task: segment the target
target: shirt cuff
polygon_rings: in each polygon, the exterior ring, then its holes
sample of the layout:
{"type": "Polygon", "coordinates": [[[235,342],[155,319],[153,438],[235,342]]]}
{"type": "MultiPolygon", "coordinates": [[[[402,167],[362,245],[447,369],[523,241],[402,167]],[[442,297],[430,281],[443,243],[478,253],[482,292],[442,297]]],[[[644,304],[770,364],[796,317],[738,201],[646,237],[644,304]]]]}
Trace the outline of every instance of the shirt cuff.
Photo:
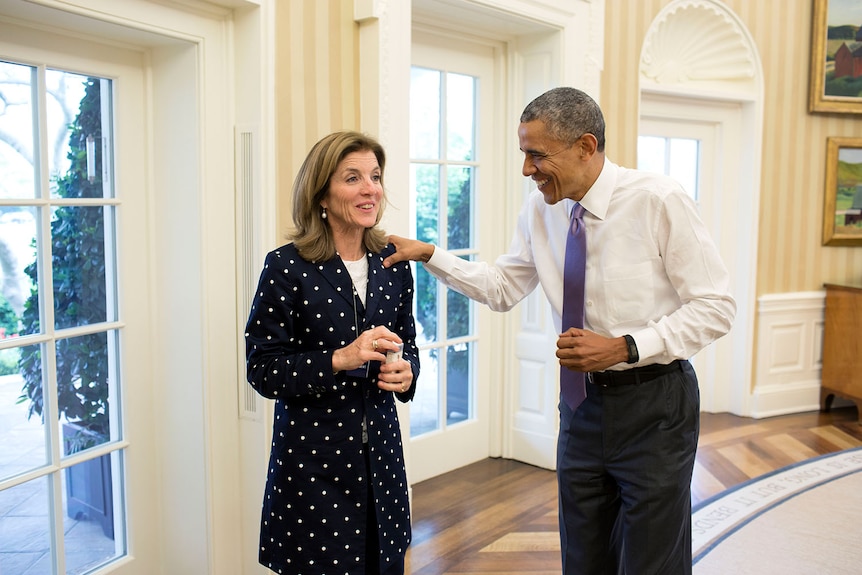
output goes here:
{"type": "Polygon", "coordinates": [[[458,262],[459,258],[447,251],[435,246],[434,251],[428,261],[424,263],[429,272],[435,275],[447,275],[454,269],[458,262]]]}
{"type": "Polygon", "coordinates": [[[635,366],[643,365],[646,360],[665,353],[665,346],[660,336],[654,329],[647,328],[639,331],[630,333],[638,349],[639,360],[635,366]]]}

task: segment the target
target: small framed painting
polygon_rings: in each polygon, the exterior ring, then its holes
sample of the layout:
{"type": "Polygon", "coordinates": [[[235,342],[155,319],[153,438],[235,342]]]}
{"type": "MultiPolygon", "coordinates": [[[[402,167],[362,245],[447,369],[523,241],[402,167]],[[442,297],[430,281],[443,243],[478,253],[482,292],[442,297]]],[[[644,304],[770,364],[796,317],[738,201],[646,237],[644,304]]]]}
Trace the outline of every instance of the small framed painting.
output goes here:
{"type": "Polygon", "coordinates": [[[857,0],[814,0],[809,92],[809,112],[862,113],[862,3],[857,0]]]}
{"type": "Polygon", "coordinates": [[[836,246],[862,245],[862,138],[836,138],[827,138],[825,191],[824,198],[823,245],[836,246]]]}

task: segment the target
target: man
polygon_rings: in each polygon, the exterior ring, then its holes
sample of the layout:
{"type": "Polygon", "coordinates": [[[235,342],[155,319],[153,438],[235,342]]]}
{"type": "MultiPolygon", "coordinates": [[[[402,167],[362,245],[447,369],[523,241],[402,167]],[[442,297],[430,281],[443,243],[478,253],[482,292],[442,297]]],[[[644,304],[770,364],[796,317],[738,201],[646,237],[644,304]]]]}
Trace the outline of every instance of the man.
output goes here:
{"type": "Polygon", "coordinates": [[[557,354],[562,368],[561,380],[585,378],[586,399],[569,399],[563,385],[557,455],[563,573],[568,574],[609,574],[646,575],[691,573],[690,485],[699,430],[699,392],[696,376],[687,358],[729,331],[735,312],[728,273],[689,195],[671,178],[619,167],[605,158],[604,121],[600,108],[587,94],[572,88],[555,88],[534,99],[522,113],[518,131],[524,174],[538,185],[522,208],[509,252],[491,264],[464,260],[432,245],[392,236],[397,251],[383,265],[408,259],[420,261],[443,283],[497,311],[509,310],[541,283],[553,309],[553,318],[560,332],[557,354]],[[586,236],[583,296],[568,296],[566,245],[570,230],[581,226],[586,236]],[[564,309],[578,299],[585,328],[563,325],[564,309]],[[581,206],[585,211],[578,226],[569,216],[579,214],[581,206]]]}

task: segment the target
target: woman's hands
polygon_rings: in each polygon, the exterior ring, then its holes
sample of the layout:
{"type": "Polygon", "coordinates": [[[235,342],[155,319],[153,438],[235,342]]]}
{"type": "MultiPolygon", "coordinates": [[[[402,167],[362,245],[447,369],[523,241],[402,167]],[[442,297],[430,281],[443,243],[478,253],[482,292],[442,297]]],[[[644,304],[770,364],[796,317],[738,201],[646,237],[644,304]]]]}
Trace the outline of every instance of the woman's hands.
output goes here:
{"type": "Polygon", "coordinates": [[[382,326],[378,326],[363,332],[350,344],[333,352],[332,359],[332,368],[334,372],[355,369],[369,361],[381,361],[377,385],[381,390],[403,393],[411,388],[413,376],[411,364],[403,358],[386,364],[386,352],[391,351],[397,351],[402,341],[398,335],[382,326]]]}

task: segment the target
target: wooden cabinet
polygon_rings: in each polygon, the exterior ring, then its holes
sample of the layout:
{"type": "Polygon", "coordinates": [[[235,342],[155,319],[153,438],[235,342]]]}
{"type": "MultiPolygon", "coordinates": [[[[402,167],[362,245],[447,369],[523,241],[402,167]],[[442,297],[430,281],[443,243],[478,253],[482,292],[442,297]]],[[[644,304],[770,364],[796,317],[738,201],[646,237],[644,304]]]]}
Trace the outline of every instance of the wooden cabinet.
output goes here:
{"type": "Polygon", "coordinates": [[[820,403],[823,411],[828,411],[835,396],[845,398],[856,403],[858,413],[862,416],[862,286],[826,284],[826,297],[822,361],[822,374],[820,403]]]}

